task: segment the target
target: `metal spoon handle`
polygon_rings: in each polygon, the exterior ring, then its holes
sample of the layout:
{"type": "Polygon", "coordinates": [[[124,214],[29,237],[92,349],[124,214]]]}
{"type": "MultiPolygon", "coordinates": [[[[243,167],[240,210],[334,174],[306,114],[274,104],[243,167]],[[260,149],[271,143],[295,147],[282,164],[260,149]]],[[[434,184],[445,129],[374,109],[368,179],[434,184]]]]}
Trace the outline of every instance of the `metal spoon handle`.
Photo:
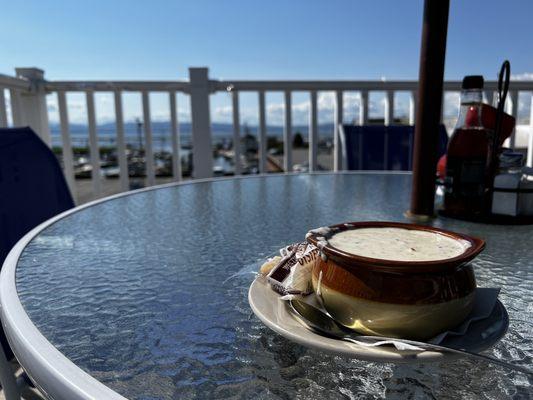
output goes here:
{"type": "Polygon", "coordinates": [[[506,362],[489,356],[439,345],[411,340],[377,336],[372,336],[360,335],[355,332],[351,331],[339,324],[329,315],[309,304],[298,300],[291,300],[289,303],[294,313],[293,314],[303,325],[316,332],[325,336],[348,341],[361,345],[366,345],[378,342],[394,342],[417,347],[423,350],[432,350],[453,353],[472,358],[482,360],[503,366],[510,369],[524,373],[529,375],[533,375],[533,370],[528,368],[515,365],[506,362]]]}
{"type": "Polygon", "coordinates": [[[518,366],[490,356],[444,346],[437,345],[429,343],[410,340],[387,338],[375,336],[356,336],[356,338],[346,335],[345,340],[356,343],[366,340],[373,341],[380,341],[389,340],[396,341],[419,347],[425,350],[433,350],[443,352],[453,353],[476,359],[484,360],[484,361],[500,365],[510,369],[518,371],[529,375],[533,375],[533,370],[526,367],[518,366]]]}

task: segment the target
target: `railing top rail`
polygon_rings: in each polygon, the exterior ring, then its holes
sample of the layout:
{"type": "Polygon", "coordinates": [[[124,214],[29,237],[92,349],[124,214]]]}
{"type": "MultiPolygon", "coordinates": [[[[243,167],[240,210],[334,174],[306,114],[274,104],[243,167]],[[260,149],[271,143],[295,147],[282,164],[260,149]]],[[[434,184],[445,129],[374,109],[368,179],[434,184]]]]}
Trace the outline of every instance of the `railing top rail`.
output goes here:
{"type": "Polygon", "coordinates": [[[31,84],[29,80],[21,78],[13,77],[7,75],[1,74],[0,75],[0,88],[13,89],[29,90],[31,88],[31,84]]]}
{"type": "MultiPolygon", "coordinates": [[[[209,85],[212,92],[233,90],[242,91],[362,91],[409,91],[416,90],[419,82],[415,80],[392,80],[388,81],[378,80],[362,80],[358,81],[352,80],[210,80],[209,85]]],[[[76,81],[45,81],[46,91],[179,91],[188,93],[190,88],[190,81],[76,81]]],[[[30,89],[30,81],[0,74],[0,87],[23,89],[30,89]]],[[[533,81],[511,81],[509,90],[533,91],[533,81]]],[[[459,91],[461,87],[461,80],[444,81],[444,91],[459,91]]],[[[484,90],[497,90],[497,81],[485,81],[484,90]]]]}
{"type": "MultiPolygon", "coordinates": [[[[395,80],[388,81],[376,80],[372,81],[332,80],[263,80],[259,81],[255,80],[227,80],[221,81],[215,80],[211,82],[215,90],[260,91],[310,91],[314,90],[331,91],[341,90],[348,91],[370,90],[375,91],[384,91],[388,90],[399,91],[409,91],[418,88],[418,81],[414,80],[395,80]]],[[[526,91],[533,90],[533,81],[512,81],[510,84],[510,90],[522,90],[526,91]]],[[[461,81],[444,81],[444,90],[453,91],[461,89],[461,81]]],[[[485,81],[484,90],[497,90],[497,81],[485,81]]]]}
{"type": "Polygon", "coordinates": [[[417,81],[382,81],[378,80],[374,81],[328,80],[263,80],[259,81],[255,80],[225,80],[223,81],[212,81],[212,84],[216,90],[260,91],[318,91],[322,90],[326,91],[345,90],[410,90],[417,86],[417,81]]]}
{"type": "Polygon", "coordinates": [[[187,92],[189,87],[189,81],[48,81],[44,84],[47,91],[85,91],[89,90],[96,91],[147,91],[178,91],[187,92]]]}

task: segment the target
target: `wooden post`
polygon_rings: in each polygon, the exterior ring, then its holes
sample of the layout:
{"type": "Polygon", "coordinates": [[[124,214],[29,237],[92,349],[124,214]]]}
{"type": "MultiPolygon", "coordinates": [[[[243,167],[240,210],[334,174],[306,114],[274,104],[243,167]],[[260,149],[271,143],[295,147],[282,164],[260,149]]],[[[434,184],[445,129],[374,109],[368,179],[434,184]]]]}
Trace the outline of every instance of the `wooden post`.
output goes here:
{"type": "Polygon", "coordinates": [[[425,0],[423,22],[419,75],[418,100],[416,118],[413,170],[413,177],[410,214],[432,216],[434,212],[435,180],[437,159],[439,128],[441,113],[446,42],[449,5],[449,0],[425,0]]]}

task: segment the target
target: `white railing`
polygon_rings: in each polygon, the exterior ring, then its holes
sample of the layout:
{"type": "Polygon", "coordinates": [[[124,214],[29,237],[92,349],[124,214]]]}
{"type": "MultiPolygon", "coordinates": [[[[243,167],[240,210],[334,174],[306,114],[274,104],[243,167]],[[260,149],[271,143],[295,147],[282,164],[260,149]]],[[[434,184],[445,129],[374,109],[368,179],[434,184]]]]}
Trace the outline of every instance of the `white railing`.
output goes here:
{"type": "MultiPolygon", "coordinates": [[[[64,172],[71,191],[75,191],[74,169],[66,92],[84,92],[86,97],[87,121],[92,170],[92,186],[94,197],[99,197],[102,191],[98,142],[94,100],[95,92],[111,92],[114,96],[116,135],[120,188],[123,192],[129,188],[128,164],[126,153],[122,95],[126,92],[141,92],[145,147],[146,177],[148,186],[155,184],[154,154],[151,121],[150,92],[167,92],[170,111],[169,126],[172,144],[172,171],[174,180],[181,180],[180,137],[177,110],[176,93],[184,93],[190,97],[193,157],[193,173],[195,178],[211,177],[213,173],[213,152],[211,136],[210,105],[210,95],[219,92],[230,92],[232,101],[233,137],[235,160],[240,160],[240,148],[241,128],[239,106],[240,92],[255,92],[258,97],[258,168],[261,173],[267,172],[267,133],[265,93],[282,92],[284,97],[283,152],[283,169],[290,172],[293,168],[292,147],[292,109],[291,104],[293,92],[309,92],[309,171],[317,170],[318,138],[318,111],[317,96],[319,92],[333,92],[335,101],[334,124],[333,171],[342,170],[342,162],[338,126],[344,119],[343,97],[345,92],[359,92],[359,124],[366,124],[369,120],[369,93],[374,92],[384,92],[384,125],[392,124],[394,120],[394,100],[396,92],[406,92],[410,93],[408,124],[415,124],[417,81],[271,81],[209,80],[207,68],[190,68],[188,81],[45,81],[43,71],[33,68],[17,69],[17,78],[0,75],[0,127],[8,125],[5,91],[10,91],[11,126],[30,125],[46,142],[50,144],[50,133],[46,108],[46,94],[55,93],[57,97],[62,141],[64,172]]],[[[518,97],[520,92],[533,92],[533,81],[512,81],[510,87],[510,93],[507,111],[516,117],[518,112],[518,97]]],[[[488,102],[492,103],[497,82],[487,81],[485,85],[485,95],[488,102]]],[[[448,81],[444,83],[444,92],[460,91],[461,81],[448,81]]],[[[529,136],[528,164],[533,165],[533,133],[529,136]]],[[[241,174],[240,163],[235,161],[235,174],[241,174]]],[[[509,140],[512,147],[515,143],[515,134],[509,140]]],[[[529,118],[532,133],[533,131],[533,118],[529,118]]]]}
{"type": "Polygon", "coordinates": [[[16,78],[4,75],[0,75],[0,127],[4,127],[8,125],[7,112],[7,106],[5,98],[5,91],[8,90],[10,95],[13,125],[20,125],[22,122],[20,98],[21,92],[29,92],[31,89],[31,83],[29,80],[16,78]]]}

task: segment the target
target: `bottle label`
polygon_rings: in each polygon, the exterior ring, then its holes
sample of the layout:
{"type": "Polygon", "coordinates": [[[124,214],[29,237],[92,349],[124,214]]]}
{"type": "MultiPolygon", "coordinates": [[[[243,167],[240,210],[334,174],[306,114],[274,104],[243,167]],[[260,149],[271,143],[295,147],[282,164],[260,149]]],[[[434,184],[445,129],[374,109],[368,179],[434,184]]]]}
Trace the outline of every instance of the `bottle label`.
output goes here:
{"type": "Polygon", "coordinates": [[[451,182],[452,192],[456,195],[469,197],[482,196],[485,188],[486,162],[486,158],[483,157],[458,160],[453,160],[450,166],[449,175],[451,182]]]}

